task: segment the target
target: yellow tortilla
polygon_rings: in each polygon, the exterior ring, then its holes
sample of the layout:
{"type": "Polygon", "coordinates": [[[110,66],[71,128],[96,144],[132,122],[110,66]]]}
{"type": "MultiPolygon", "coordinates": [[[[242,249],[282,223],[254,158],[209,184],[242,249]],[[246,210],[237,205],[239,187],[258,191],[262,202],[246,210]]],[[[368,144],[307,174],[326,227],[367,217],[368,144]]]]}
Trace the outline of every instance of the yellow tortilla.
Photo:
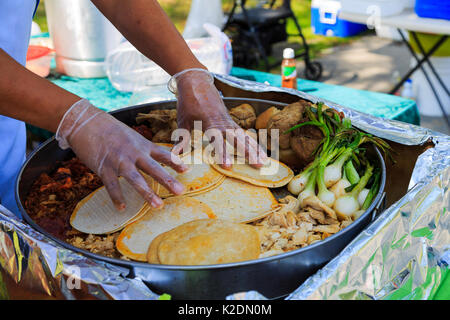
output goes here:
{"type": "Polygon", "coordinates": [[[158,145],[165,148],[166,149],[170,151],[172,149],[173,145],[174,144],[166,143],[155,143],[158,145]]]}
{"type": "Polygon", "coordinates": [[[126,208],[122,211],[117,211],[104,186],[94,191],[78,203],[73,212],[70,218],[70,223],[72,227],[81,232],[91,234],[108,234],[119,230],[122,228],[134,218],[140,214],[144,206],[145,201],[125,179],[121,177],[119,181],[126,203],[126,208]]]}
{"type": "MultiPolygon", "coordinates": [[[[192,152],[181,157],[181,159],[189,168],[185,173],[178,173],[170,167],[165,166],[164,168],[177,180],[185,186],[185,191],[184,195],[198,194],[199,193],[205,192],[221,184],[225,178],[223,174],[215,170],[207,163],[203,161],[201,150],[200,152],[192,152]]],[[[150,177],[146,176],[149,185],[160,197],[165,198],[173,196],[166,188],[150,177]]]]}
{"type": "Polygon", "coordinates": [[[242,159],[235,156],[235,160],[230,170],[225,169],[214,162],[214,157],[206,152],[205,151],[204,157],[206,162],[210,163],[213,168],[224,175],[230,177],[245,181],[254,185],[272,188],[281,187],[289,183],[289,182],[294,176],[294,172],[286,165],[281,162],[271,158],[268,158],[268,160],[264,166],[260,168],[255,168],[246,163],[242,163],[242,159]]]}
{"type": "Polygon", "coordinates": [[[266,187],[256,186],[240,180],[232,178],[226,178],[222,184],[210,191],[196,195],[190,196],[208,205],[214,212],[219,219],[235,222],[250,222],[262,218],[272,212],[277,207],[278,203],[270,190],[266,187]]]}
{"type": "Polygon", "coordinates": [[[149,247],[147,254],[148,263],[157,263],[171,265],[202,265],[221,264],[248,260],[257,259],[260,253],[260,241],[258,232],[256,227],[249,225],[214,219],[203,219],[189,222],[175,228],[161,235],[154,239],[149,247]]]}
{"type": "Polygon", "coordinates": [[[187,197],[173,197],[164,200],[164,207],[156,209],[148,206],[145,214],[141,218],[125,227],[120,234],[116,242],[116,246],[118,251],[125,256],[134,260],[143,261],[147,260],[146,256],[148,247],[155,237],[182,224],[193,220],[202,219],[215,218],[213,211],[205,204],[195,199],[187,197]]]}

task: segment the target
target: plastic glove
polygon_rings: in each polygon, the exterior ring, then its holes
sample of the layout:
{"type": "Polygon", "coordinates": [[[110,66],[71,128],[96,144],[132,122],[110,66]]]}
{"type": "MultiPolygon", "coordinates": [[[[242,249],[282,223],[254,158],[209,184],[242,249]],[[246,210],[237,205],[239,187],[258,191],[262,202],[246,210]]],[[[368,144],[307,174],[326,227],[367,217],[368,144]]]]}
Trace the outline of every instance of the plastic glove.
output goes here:
{"type": "Polygon", "coordinates": [[[154,207],[159,207],[163,205],[162,201],[148,185],[146,181],[138,169],[151,176],[174,194],[181,194],[185,187],[171,176],[159,163],[162,163],[171,167],[178,172],[182,172],[188,169],[180,159],[169,151],[149,141],[135,131],[105,112],[93,106],[87,100],[83,99],[74,104],[65,114],[60,123],[56,135],[56,139],[62,149],[71,148],[84,164],[100,176],[115,206],[120,210],[125,209],[125,201],[117,178],[122,175],[139,193],[144,199],[154,207]]]}
{"type": "MultiPolygon", "coordinates": [[[[225,168],[231,168],[232,162],[231,158],[232,152],[226,146],[226,142],[245,153],[245,157],[249,164],[255,167],[261,167],[267,159],[267,155],[254,139],[247,135],[243,129],[233,121],[218,91],[214,85],[214,78],[206,69],[187,69],[173,76],[169,82],[168,86],[170,91],[176,94],[178,100],[177,109],[177,116],[178,128],[182,128],[186,129],[191,133],[194,128],[194,121],[201,121],[202,129],[209,138],[213,136],[214,138],[212,142],[216,153],[216,158],[221,166],[225,168]]],[[[175,145],[172,151],[177,155],[186,150],[189,141],[183,140],[175,145]]]]}

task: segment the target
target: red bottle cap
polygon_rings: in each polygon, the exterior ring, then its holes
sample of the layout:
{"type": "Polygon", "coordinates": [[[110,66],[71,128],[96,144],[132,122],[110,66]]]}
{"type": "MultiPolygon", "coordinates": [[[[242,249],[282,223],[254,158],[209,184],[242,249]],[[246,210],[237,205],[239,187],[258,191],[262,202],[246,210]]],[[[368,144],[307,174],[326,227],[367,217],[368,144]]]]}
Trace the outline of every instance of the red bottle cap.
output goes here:
{"type": "Polygon", "coordinates": [[[40,58],[47,55],[53,51],[50,48],[42,46],[30,45],[27,52],[26,60],[28,61],[40,58]]]}

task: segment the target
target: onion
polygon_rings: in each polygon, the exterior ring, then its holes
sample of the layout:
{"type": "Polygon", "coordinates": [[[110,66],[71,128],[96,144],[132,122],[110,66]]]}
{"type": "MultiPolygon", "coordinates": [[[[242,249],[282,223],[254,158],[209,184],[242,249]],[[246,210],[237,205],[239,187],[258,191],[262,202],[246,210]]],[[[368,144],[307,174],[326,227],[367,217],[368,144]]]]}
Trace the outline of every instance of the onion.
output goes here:
{"type": "Polygon", "coordinates": [[[338,158],[334,163],[326,167],[324,173],[324,180],[326,187],[329,187],[333,185],[339,181],[342,177],[342,168],[344,164],[351,155],[353,150],[349,149],[346,149],[338,158]]]}
{"type": "Polygon", "coordinates": [[[336,199],[334,193],[326,189],[325,189],[320,192],[317,195],[320,200],[325,204],[331,208],[333,205],[336,199]]]}
{"type": "Polygon", "coordinates": [[[300,203],[300,206],[303,207],[303,201],[307,198],[314,195],[315,197],[315,189],[316,183],[317,169],[314,169],[309,176],[308,182],[307,183],[303,191],[298,195],[298,199],[300,203]]]}
{"type": "Polygon", "coordinates": [[[361,208],[363,206],[364,202],[367,197],[368,194],[370,190],[366,188],[365,188],[359,193],[358,198],[358,202],[361,208]]]}
{"type": "Polygon", "coordinates": [[[311,176],[311,172],[310,170],[306,171],[306,170],[296,176],[290,181],[288,185],[288,189],[292,194],[297,195],[305,189],[307,183],[310,176],[311,176]]]}
{"type": "Polygon", "coordinates": [[[364,189],[373,173],[373,166],[368,164],[364,175],[353,189],[352,191],[340,197],[335,201],[334,205],[334,209],[338,215],[341,219],[345,219],[354,215],[361,207],[357,199],[360,192],[364,189]]]}
{"type": "Polygon", "coordinates": [[[341,172],[341,168],[339,168],[336,164],[332,164],[332,165],[326,167],[325,170],[324,175],[324,179],[326,187],[330,187],[340,180],[342,176],[341,172]]]}
{"type": "Polygon", "coordinates": [[[299,194],[298,199],[300,203],[301,207],[305,206],[303,204],[303,203],[305,199],[311,196],[315,196],[315,194],[314,190],[309,189],[305,189],[304,191],[299,194]]]}
{"type": "Polygon", "coordinates": [[[343,179],[340,180],[335,184],[331,187],[330,191],[333,192],[336,198],[336,199],[346,194],[346,193],[345,189],[350,186],[351,186],[351,184],[348,180],[343,178],[343,179]]]}
{"type": "Polygon", "coordinates": [[[318,169],[317,178],[318,192],[319,190],[317,197],[325,204],[331,208],[333,205],[335,201],[335,197],[334,193],[328,190],[325,183],[324,178],[324,174],[325,168],[323,165],[319,165],[318,169]]]}
{"type": "Polygon", "coordinates": [[[354,213],[360,209],[359,203],[358,202],[356,198],[352,195],[344,195],[336,200],[334,204],[334,209],[339,216],[343,218],[351,217],[354,213]]]}

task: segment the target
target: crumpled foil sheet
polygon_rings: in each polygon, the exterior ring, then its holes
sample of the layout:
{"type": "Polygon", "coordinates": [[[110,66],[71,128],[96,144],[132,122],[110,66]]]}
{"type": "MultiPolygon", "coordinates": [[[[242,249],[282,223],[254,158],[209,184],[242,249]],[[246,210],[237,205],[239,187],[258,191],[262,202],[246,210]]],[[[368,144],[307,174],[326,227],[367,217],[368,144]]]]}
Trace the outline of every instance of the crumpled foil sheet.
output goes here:
{"type": "MultiPolygon", "coordinates": [[[[388,208],[367,228],[350,243],[339,255],[306,281],[285,299],[427,299],[433,296],[442,281],[441,277],[450,264],[450,216],[449,212],[450,196],[449,188],[450,174],[450,137],[446,135],[421,127],[393,120],[377,118],[295,90],[268,86],[241,79],[218,76],[217,78],[228,85],[251,91],[260,92],[274,91],[292,94],[315,103],[320,101],[342,112],[352,120],[352,124],[361,129],[385,139],[407,145],[420,145],[431,140],[436,146],[427,150],[418,157],[409,185],[409,191],[399,200],[388,208]]],[[[265,299],[253,291],[231,295],[226,298],[231,300],[256,299],[265,299]]]]}
{"type": "MultiPolygon", "coordinates": [[[[128,270],[109,264],[90,259],[62,247],[25,224],[4,207],[0,205],[0,269],[4,272],[3,277],[7,276],[29,294],[30,298],[44,299],[48,296],[60,299],[112,299],[157,300],[159,296],[150,291],[146,285],[139,279],[127,278],[128,270]]],[[[0,300],[14,297],[14,293],[9,293],[5,285],[0,272],[0,300]]],[[[22,295],[20,299],[26,299],[27,295],[22,295]]]]}
{"type": "MultiPolygon", "coordinates": [[[[362,299],[409,298],[425,299],[431,296],[440,284],[442,272],[450,264],[450,217],[448,211],[449,201],[450,151],[450,137],[427,129],[401,122],[373,117],[295,90],[269,86],[228,76],[216,75],[216,79],[229,86],[252,92],[278,92],[290,94],[315,102],[321,101],[343,112],[352,119],[352,123],[361,129],[383,138],[407,145],[420,145],[431,139],[436,146],[427,150],[419,157],[410,181],[410,189],[405,196],[386,210],[334,259],[289,295],[287,299],[362,299]],[[402,294],[405,285],[407,294],[402,294]]],[[[0,299],[14,298],[18,294],[8,289],[15,285],[26,293],[20,297],[70,299],[159,299],[140,278],[130,276],[125,268],[94,260],[66,249],[33,229],[0,205],[0,299]]],[[[264,299],[257,291],[233,294],[226,298],[231,300],[264,299]]]]}
{"type": "Polygon", "coordinates": [[[448,209],[450,195],[448,184],[450,177],[450,168],[446,168],[435,176],[430,182],[424,180],[418,183],[400,200],[383,213],[372,225],[365,230],[346,247],[341,254],[305,282],[286,299],[369,299],[373,300],[386,299],[427,299],[432,297],[439,287],[443,273],[449,267],[450,241],[450,216],[448,209]]]}

